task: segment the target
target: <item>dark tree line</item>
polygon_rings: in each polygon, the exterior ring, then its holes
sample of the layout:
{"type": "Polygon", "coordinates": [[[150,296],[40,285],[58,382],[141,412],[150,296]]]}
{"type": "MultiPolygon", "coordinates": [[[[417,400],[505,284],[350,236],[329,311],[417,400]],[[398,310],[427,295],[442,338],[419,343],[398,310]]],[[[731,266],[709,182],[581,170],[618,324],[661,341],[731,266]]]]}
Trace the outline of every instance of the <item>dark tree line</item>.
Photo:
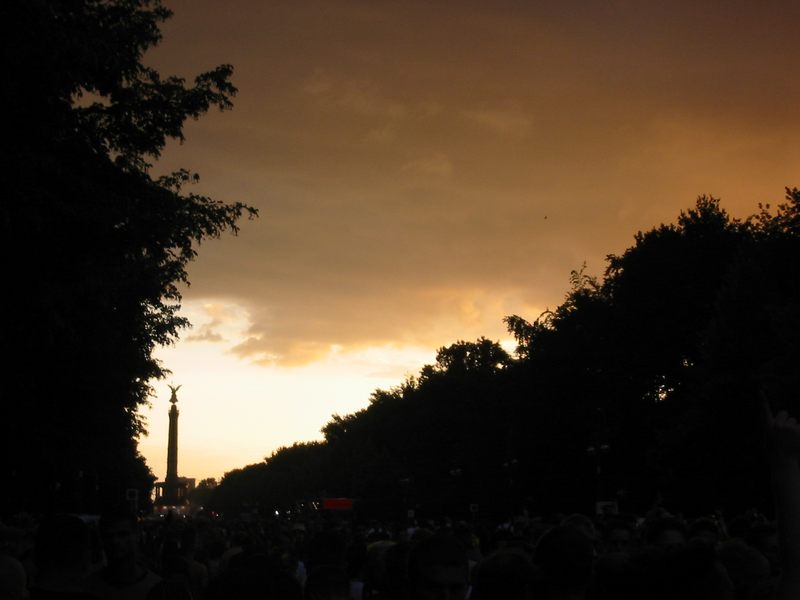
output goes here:
{"type": "Polygon", "coordinates": [[[187,82],[177,77],[164,77],[141,62],[144,52],[160,41],[159,24],[171,15],[157,0],[9,0],[0,9],[4,27],[4,106],[7,123],[17,124],[4,129],[2,235],[5,255],[6,307],[2,341],[6,367],[0,428],[1,511],[60,509],[93,511],[125,498],[127,489],[139,490],[139,499],[147,500],[154,478],[137,450],[137,438],[145,429],[137,410],[148,402],[151,380],[165,376],[165,370],[151,355],[156,346],[172,342],[186,322],[179,314],[179,284],[187,282],[186,267],[201,240],[237,230],[237,219],[254,211],[242,203],[225,204],[186,190],[197,177],[186,170],[157,178],[149,171],[169,138],[181,140],[184,120],[199,117],[213,107],[228,109],[236,89],[229,81],[233,68],[224,64],[187,82]]]}
{"type": "Polygon", "coordinates": [[[373,511],[398,516],[408,507],[435,513],[464,514],[469,504],[478,504],[481,511],[501,515],[525,507],[535,510],[591,510],[595,499],[613,499],[629,510],[646,510],[657,498],[691,512],[770,506],[759,432],[757,392],[764,389],[776,405],[789,405],[797,399],[800,345],[800,190],[788,188],[785,202],[772,210],[768,205],[744,221],[731,218],[714,198],[702,197],[674,223],[636,234],[634,244],[621,255],[609,255],[602,279],[574,270],[565,302],[531,322],[514,315],[504,320],[519,344],[513,357],[491,340],[461,341],[440,350],[434,363],[396,389],[375,391],[368,407],[352,415],[336,416],[323,428],[325,441],[282,448],[263,462],[227,473],[210,502],[221,509],[234,509],[244,503],[270,510],[321,496],[351,496],[373,511]]]}

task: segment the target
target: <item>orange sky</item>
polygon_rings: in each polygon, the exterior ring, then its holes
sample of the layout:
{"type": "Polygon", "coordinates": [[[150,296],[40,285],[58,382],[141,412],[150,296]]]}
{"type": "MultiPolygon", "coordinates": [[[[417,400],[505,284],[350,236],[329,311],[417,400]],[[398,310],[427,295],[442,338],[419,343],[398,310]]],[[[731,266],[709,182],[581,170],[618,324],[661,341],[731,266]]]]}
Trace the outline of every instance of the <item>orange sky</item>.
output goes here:
{"type": "MultiPolygon", "coordinates": [[[[800,13],[798,2],[510,2],[221,2],[167,1],[176,14],[163,28],[164,42],[146,58],[164,73],[190,76],[225,61],[234,64],[235,108],[188,124],[186,144],[169,146],[158,169],[188,167],[202,174],[197,191],[226,201],[243,200],[259,208],[262,217],[242,226],[241,235],[203,244],[191,269],[185,305],[196,326],[163,356],[181,390],[181,471],[188,476],[215,476],[263,457],[279,445],[316,437],[330,414],[350,412],[366,405],[370,390],[396,384],[434,357],[436,348],[459,339],[505,338],[501,317],[515,312],[531,319],[563,300],[570,271],[586,261],[590,272],[601,275],[606,254],[628,248],[636,231],[672,220],[701,193],[717,195],[732,214],[745,217],[759,202],[781,201],[785,185],[800,185],[800,56],[796,42],[800,13]]],[[[168,390],[160,384],[142,450],[156,474],[163,477],[168,390]]]]}

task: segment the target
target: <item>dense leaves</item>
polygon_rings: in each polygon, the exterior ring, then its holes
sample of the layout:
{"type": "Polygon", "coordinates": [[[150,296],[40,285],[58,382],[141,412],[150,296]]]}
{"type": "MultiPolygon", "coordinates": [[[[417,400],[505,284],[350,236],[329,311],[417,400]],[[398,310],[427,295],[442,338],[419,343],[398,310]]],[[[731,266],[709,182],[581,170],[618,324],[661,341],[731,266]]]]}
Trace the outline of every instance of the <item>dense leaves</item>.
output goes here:
{"type": "Polygon", "coordinates": [[[235,89],[229,80],[232,70],[227,64],[198,76],[190,87],[179,77],[163,77],[142,63],[143,53],[160,40],[159,24],[171,14],[155,0],[98,1],[18,0],[3,4],[3,21],[14,26],[6,35],[5,107],[19,127],[7,129],[3,153],[4,183],[3,232],[11,303],[2,340],[11,376],[5,385],[10,411],[2,421],[2,475],[13,493],[4,496],[4,509],[62,507],[93,509],[124,497],[126,488],[136,488],[143,499],[153,479],[136,450],[136,439],[145,428],[136,410],[148,401],[151,380],[165,374],[152,355],[156,346],[171,342],[186,322],[178,313],[180,296],[177,284],[187,282],[186,267],[201,240],[237,229],[237,219],[254,211],[242,203],[226,204],[185,190],[196,177],[186,170],[164,177],[153,177],[148,170],[170,137],[181,140],[184,120],[198,117],[212,107],[229,108],[235,89]]]}
{"type": "MultiPolygon", "coordinates": [[[[466,516],[470,504],[497,516],[519,509],[592,511],[595,499],[617,500],[623,509],[645,510],[659,500],[693,513],[769,506],[755,401],[758,388],[766,390],[774,404],[788,404],[798,388],[797,358],[800,354],[800,191],[792,189],[775,211],[767,207],[743,222],[730,217],[713,197],[702,197],[674,223],[636,234],[633,245],[622,254],[609,256],[602,280],[579,269],[570,274],[571,288],[562,305],[530,322],[516,314],[505,319],[518,344],[514,358],[490,340],[461,341],[439,351],[436,362],[395,390],[375,392],[368,407],[352,415],[336,416],[323,428],[326,442],[307,447],[324,470],[303,475],[307,458],[297,447],[279,451],[264,462],[227,475],[218,492],[250,480],[249,499],[265,508],[288,507],[297,499],[331,494],[353,496],[372,511],[400,517],[408,507],[421,512],[466,516]],[[288,486],[277,476],[289,463],[296,476],[288,486]]],[[[233,493],[215,496],[221,508],[235,508],[240,497],[233,493]]]]}

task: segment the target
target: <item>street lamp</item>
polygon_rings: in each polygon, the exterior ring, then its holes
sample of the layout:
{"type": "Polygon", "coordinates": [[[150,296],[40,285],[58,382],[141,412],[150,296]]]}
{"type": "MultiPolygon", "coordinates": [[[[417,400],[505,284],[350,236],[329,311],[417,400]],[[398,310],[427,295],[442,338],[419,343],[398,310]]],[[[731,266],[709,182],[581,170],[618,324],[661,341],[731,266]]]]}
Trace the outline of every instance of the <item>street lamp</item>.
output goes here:
{"type": "Polygon", "coordinates": [[[601,457],[607,455],[610,450],[610,446],[606,443],[602,443],[597,446],[591,445],[587,447],[586,451],[588,456],[594,459],[595,463],[596,490],[595,493],[595,502],[601,501],[602,497],[602,478],[603,474],[601,457]]]}

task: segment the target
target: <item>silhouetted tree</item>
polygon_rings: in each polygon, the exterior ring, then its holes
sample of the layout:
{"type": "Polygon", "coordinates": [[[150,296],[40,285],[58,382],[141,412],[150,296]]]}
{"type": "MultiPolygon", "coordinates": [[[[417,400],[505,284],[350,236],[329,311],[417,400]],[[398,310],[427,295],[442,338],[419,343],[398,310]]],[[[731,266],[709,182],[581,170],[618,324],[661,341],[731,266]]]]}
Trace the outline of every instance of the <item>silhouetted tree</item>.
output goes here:
{"type": "MultiPolygon", "coordinates": [[[[800,341],[800,190],[788,189],[785,203],[772,210],[767,206],[745,221],[731,218],[714,198],[703,196],[673,223],[635,234],[633,245],[619,255],[611,255],[603,278],[590,276],[584,267],[570,273],[570,289],[561,305],[530,322],[517,314],[504,320],[519,344],[513,358],[490,340],[460,341],[439,350],[436,361],[396,389],[375,391],[368,407],[351,415],[335,415],[323,429],[325,443],[315,446],[315,464],[325,464],[323,475],[302,470],[287,484],[281,470],[270,470],[291,456],[278,453],[251,474],[236,473],[256,489],[291,490],[282,502],[323,489],[370,500],[397,517],[403,507],[456,515],[472,502],[499,516],[526,505],[540,511],[590,511],[594,500],[619,498],[625,509],[646,510],[657,496],[692,514],[716,508],[735,510],[770,504],[753,397],[759,388],[766,389],[774,406],[788,405],[797,395],[800,341]]],[[[245,485],[232,477],[229,489],[245,485]]]]}
{"type": "Polygon", "coordinates": [[[148,401],[151,380],[166,373],[151,354],[156,346],[172,342],[186,322],[178,313],[180,293],[176,285],[187,282],[186,267],[201,240],[236,230],[239,216],[255,211],[241,203],[227,204],[184,190],[197,177],[185,170],[162,177],[151,176],[150,167],[170,138],[181,140],[184,120],[198,117],[214,106],[226,110],[236,89],[229,80],[233,68],[225,64],[196,77],[192,85],[177,77],[164,77],[142,63],[142,54],[160,40],[159,24],[171,15],[157,0],[103,1],[10,0],[0,8],[5,25],[4,105],[7,117],[23,126],[5,131],[3,237],[6,257],[9,306],[3,338],[7,367],[1,435],[0,475],[12,493],[2,495],[3,509],[42,508],[54,502],[61,507],[88,509],[123,497],[126,488],[138,488],[145,497],[153,479],[136,449],[136,439],[145,429],[137,410],[148,401]]]}
{"type": "Polygon", "coordinates": [[[205,478],[200,481],[192,492],[189,498],[190,503],[195,506],[205,506],[211,498],[214,490],[218,484],[216,478],[205,478]]]}

